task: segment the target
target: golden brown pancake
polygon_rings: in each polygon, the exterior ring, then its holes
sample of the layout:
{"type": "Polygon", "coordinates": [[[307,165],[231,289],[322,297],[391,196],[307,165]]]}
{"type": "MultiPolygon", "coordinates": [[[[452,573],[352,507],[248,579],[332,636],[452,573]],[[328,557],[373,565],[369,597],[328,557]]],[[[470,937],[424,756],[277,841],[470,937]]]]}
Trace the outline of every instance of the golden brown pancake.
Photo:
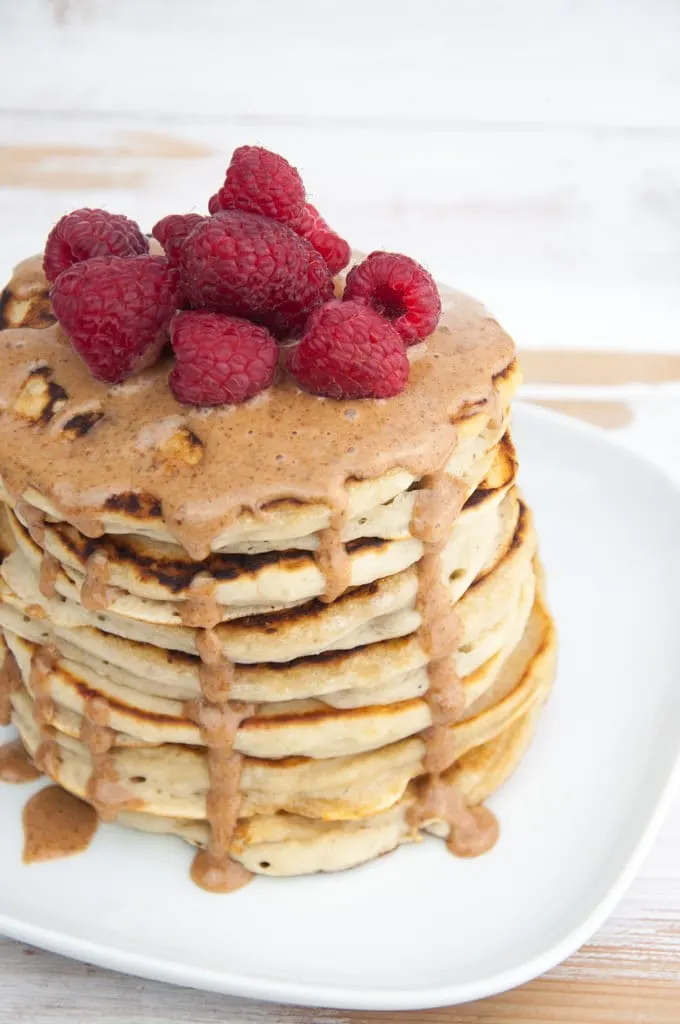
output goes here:
{"type": "Polygon", "coordinates": [[[517,459],[509,430],[511,400],[520,380],[512,342],[481,305],[457,292],[446,292],[441,323],[431,338],[409,350],[411,377],[405,392],[391,400],[336,401],[302,393],[289,377],[243,406],[200,410],[177,405],[167,386],[167,362],[115,387],[94,381],[53,318],[39,258],[22,263],[2,295],[0,345],[0,627],[15,668],[9,695],[14,722],[28,751],[57,783],[124,825],[182,836],[223,867],[226,854],[252,872],[281,875],[337,870],[364,862],[428,831],[479,852],[493,840],[492,816],[478,806],[504,782],[526,751],[554,672],[555,635],[543,594],[533,519],[516,486],[517,459]]]}

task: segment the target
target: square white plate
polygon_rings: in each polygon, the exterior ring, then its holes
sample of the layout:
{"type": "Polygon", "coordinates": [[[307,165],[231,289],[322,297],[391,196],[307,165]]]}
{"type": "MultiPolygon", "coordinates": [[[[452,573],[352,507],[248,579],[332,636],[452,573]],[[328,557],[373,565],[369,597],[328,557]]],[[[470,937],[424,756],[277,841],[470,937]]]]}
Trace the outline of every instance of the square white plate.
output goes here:
{"type": "Polygon", "coordinates": [[[536,976],[572,952],[594,931],[626,887],[654,836],[670,797],[680,743],[680,494],[658,471],[595,431],[537,409],[519,407],[513,430],[522,465],[522,482],[538,522],[551,604],[561,634],[560,674],[533,745],[515,776],[492,802],[503,831],[495,851],[474,862],[450,857],[443,843],[431,840],[340,875],[287,880],[257,879],[246,889],[226,897],[205,894],[188,881],[191,850],[180,842],[103,826],[88,852],[72,860],[22,867],[20,811],[32,787],[0,786],[0,932],[70,956],[152,978],[256,998],[344,1008],[405,1009],[450,1004],[493,994],[536,976]]]}

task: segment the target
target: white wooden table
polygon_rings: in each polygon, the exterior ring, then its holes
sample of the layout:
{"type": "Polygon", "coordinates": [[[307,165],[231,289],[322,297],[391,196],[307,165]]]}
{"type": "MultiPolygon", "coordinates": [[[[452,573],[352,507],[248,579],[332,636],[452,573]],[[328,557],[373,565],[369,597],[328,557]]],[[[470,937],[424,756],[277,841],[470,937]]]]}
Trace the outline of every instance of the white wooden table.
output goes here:
{"type": "MultiPolygon", "coordinates": [[[[221,3],[217,0],[0,0],[0,277],[6,277],[13,262],[41,247],[48,226],[67,210],[89,204],[127,213],[148,226],[165,213],[200,208],[222,179],[226,156],[236,144],[255,141],[279,150],[299,166],[325,215],[359,248],[394,248],[423,259],[440,278],[483,297],[523,348],[527,381],[523,396],[604,425],[680,479],[680,5],[672,0],[513,0],[419,0],[348,0],[340,6],[302,0],[221,3]]],[[[680,1022],[680,799],[634,884],[610,920],[584,949],[548,975],[512,993],[463,1008],[391,1016],[401,1022],[543,1022],[588,1024],[680,1022]]],[[[109,1024],[160,1022],[367,1021],[377,1015],[267,1007],[119,976],[0,939],[0,1022],[46,1024],[84,1019],[109,1024]]]]}

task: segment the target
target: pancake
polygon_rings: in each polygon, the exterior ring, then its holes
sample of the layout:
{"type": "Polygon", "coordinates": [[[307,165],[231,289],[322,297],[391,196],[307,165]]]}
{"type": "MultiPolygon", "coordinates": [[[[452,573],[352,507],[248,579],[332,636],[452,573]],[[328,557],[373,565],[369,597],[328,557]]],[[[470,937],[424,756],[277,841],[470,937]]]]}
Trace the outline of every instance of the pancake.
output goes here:
{"type": "Polygon", "coordinates": [[[556,636],[545,601],[533,519],[516,485],[517,459],[510,432],[511,401],[520,380],[512,342],[481,305],[457,292],[446,292],[440,326],[426,342],[409,348],[410,380],[405,392],[389,400],[336,401],[305,394],[285,375],[270,390],[241,406],[200,409],[178,406],[168,389],[166,361],[114,387],[93,380],[53,318],[39,257],[18,267],[0,302],[0,556],[0,625],[9,672],[5,702],[26,748],[40,769],[107,819],[142,830],[173,834],[208,852],[201,884],[230,888],[236,863],[255,873],[283,876],[348,868],[433,832],[455,852],[483,852],[495,839],[494,817],[480,805],[509,778],[528,746],[554,674],[556,636]]]}
{"type": "MultiPolygon", "coordinates": [[[[366,811],[367,795],[374,788],[385,802],[385,782],[390,779],[392,801],[401,798],[409,780],[421,774],[424,745],[420,737],[409,741],[381,747],[378,751],[361,757],[271,760],[245,759],[242,780],[245,797],[243,812],[245,817],[266,805],[271,813],[282,811],[328,820],[345,820],[366,811]]],[[[464,723],[451,726],[453,733],[460,732],[459,758],[500,735],[548,695],[554,651],[552,627],[542,605],[537,601],[521,638],[507,662],[502,695],[492,709],[483,710],[464,723]]],[[[198,749],[172,745],[161,747],[121,747],[116,754],[117,773],[122,785],[134,793],[135,800],[142,802],[144,812],[164,817],[176,815],[194,819],[204,818],[209,775],[204,755],[198,749]]],[[[55,779],[78,795],[85,796],[91,767],[88,749],[58,725],[61,763],[55,779]]],[[[39,735],[26,691],[19,691],[12,696],[16,711],[15,719],[28,748],[35,754],[39,735]]]]}

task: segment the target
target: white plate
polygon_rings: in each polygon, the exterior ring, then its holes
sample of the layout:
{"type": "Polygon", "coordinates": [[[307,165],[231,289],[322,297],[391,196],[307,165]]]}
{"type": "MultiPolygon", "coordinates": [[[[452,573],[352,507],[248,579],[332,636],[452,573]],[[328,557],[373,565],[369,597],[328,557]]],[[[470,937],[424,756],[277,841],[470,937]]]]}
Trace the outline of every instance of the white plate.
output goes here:
{"type": "Polygon", "coordinates": [[[191,851],[179,841],[101,827],[91,850],[77,858],[26,868],[21,865],[20,810],[31,788],[0,786],[0,932],[63,954],[143,976],[256,998],[344,1008],[408,1009],[456,1003],[496,993],[534,977],[565,957],[589,937],[624,891],[654,836],[669,800],[680,741],[680,628],[680,494],[659,472],[597,432],[534,408],[518,408],[514,425],[524,487],[537,515],[551,603],[562,636],[559,677],[532,747],[515,776],[492,803],[502,822],[502,837],[494,852],[476,861],[457,861],[434,839],[341,875],[289,880],[258,879],[243,891],[224,897],[207,895],[187,880],[191,851]]]}

